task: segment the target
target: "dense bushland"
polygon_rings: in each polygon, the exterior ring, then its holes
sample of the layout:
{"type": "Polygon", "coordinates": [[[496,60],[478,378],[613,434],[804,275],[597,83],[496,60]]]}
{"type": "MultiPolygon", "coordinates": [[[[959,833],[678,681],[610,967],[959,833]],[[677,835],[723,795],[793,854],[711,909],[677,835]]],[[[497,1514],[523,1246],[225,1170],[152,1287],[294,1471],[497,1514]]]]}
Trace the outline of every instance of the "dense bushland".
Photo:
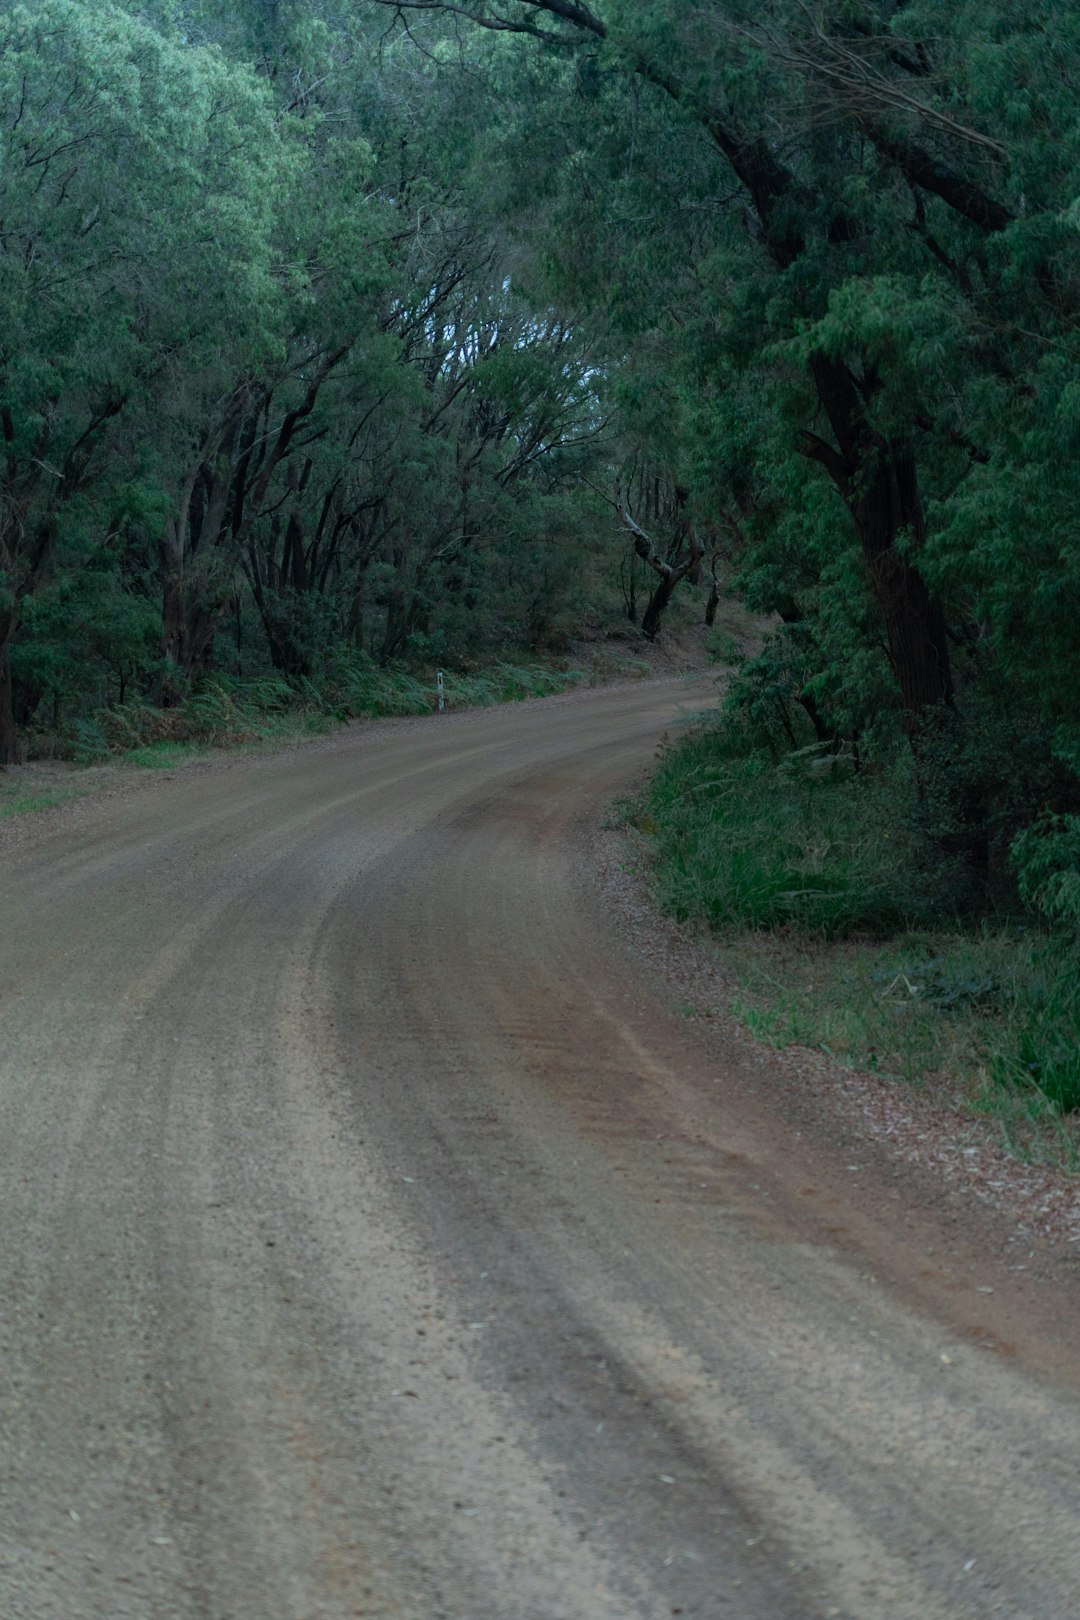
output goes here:
{"type": "Polygon", "coordinates": [[[476,668],[550,660],[587,621],[617,614],[618,566],[610,507],[592,488],[611,484],[608,389],[601,326],[585,312],[526,298],[512,274],[512,242],[462,153],[483,139],[492,114],[470,104],[467,86],[385,34],[382,15],[346,6],[127,5],[120,0],[26,0],[0,17],[0,766],[43,743],[122,731],[106,716],[140,705],[191,713],[231,683],[289,682],[296,706],[344,681],[348,708],[373,667],[398,670],[398,688],[439,663],[463,680],[476,668]]]}

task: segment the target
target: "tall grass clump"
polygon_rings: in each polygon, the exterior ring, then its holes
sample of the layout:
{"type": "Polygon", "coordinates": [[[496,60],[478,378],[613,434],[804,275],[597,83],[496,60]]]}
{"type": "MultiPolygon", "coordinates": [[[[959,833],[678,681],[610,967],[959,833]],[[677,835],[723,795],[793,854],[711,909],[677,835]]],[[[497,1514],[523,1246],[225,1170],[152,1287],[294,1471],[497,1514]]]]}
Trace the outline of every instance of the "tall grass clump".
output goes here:
{"type": "Polygon", "coordinates": [[[334,695],[349,715],[368,718],[419,715],[431,712],[435,706],[435,683],[433,679],[403,668],[381,668],[369,660],[356,656],[345,668],[333,684],[334,695]]]}
{"type": "Polygon", "coordinates": [[[449,672],[446,677],[446,699],[448,707],[481,707],[554,695],[586,680],[585,671],[562,670],[542,665],[513,664],[504,662],[472,673],[449,672]]]}
{"type": "Polygon", "coordinates": [[[157,765],[209,748],[228,748],[283,741],[325,731],[341,717],[332,704],[309,682],[291,682],[275,674],[246,680],[217,675],[200,682],[180,703],[161,709],[142,699],[103,708],[71,725],[65,751],[78,764],[94,764],[119,755],[132,764],[157,765]]]}
{"type": "Polygon", "coordinates": [[[901,925],[911,907],[910,884],[902,880],[905,853],[902,833],[883,829],[878,820],[881,789],[868,779],[860,780],[850,758],[805,748],[779,762],[763,751],[747,751],[738,734],[722,727],[704,727],[665,752],[637,824],[654,836],[658,855],[657,880],[663,901],[681,919],[701,919],[715,928],[772,929],[790,924],[830,939],[861,931],[879,935],[901,925]]]}
{"type": "Polygon", "coordinates": [[[995,1066],[994,1076],[999,1085],[1023,1091],[1034,1089],[1059,1115],[1080,1112],[1080,816],[1048,817],[1016,837],[1012,851],[1021,897],[1045,925],[1034,961],[1034,972],[1018,1024],[1015,1042],[995,1066]]]}
{"type": "MultiPolygon", "coordinates": [[[[437,671],[392,667],[384,668],[357,654],[327,683],[335,701],[350,714],[369,718],[428,714],[437,708],[437,671]]],[[[481,707],[555,694],[586,679],[584,672],[533,664],[529,665],[501,662],[473,671],[447,670],[444,674],[444,703],[449,710],[481,707]]]]}

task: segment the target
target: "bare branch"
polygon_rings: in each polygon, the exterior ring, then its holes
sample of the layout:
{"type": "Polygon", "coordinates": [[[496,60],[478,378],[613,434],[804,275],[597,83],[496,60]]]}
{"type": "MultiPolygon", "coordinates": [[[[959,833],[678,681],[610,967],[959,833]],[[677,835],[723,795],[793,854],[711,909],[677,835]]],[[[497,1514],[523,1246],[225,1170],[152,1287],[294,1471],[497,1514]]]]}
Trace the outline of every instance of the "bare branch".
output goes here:
{"type": "Polygon", "coordinates": [[[851,90],[861,92],[882,105],[915,114],[924,123],[964,142],[984,148],[1000,159],[1008,156],[1004,144],[963,123],[925,101],[906,92],[892,79],[876,70],[866,58],[835,36],[828,34],[805,0],[796,0],[799,8],[807,18],[825,54],[816,56],[791,45],[785,53],[774,41],[773,50],[781,59],[802,66],[851,90]]]}
{"type": "Polygon", "coordinates": [[[663,558],[651,536],[639,525],[630,512],[621,485],[617,485],[615,503],[619,516],[633,539],[635,553],[663,579],[674,585],[687,576],[701,561],[704,555],[704,548],[695,525],[691,524],[688,531],[690,544],[688,558],[676,567],[663,558]]]}
{"type": "MultiPolygon", "coordinates": [[[[408,11],[442,12],[463,17],[474,25],[493,31],[501,31],[531,36],[550,44],[564,46],[573,43],[574,34],[555,32],[525,18],[514,19],[498,11],[489,10],[486,5],[468,6],[456,4],[449,0],[374,0],[378,4],[385,6],[399,14],[408,11]]],[[[602,39],[606,37],[606,26],[587,7],[572,0],[520,0],[534,12],[545,14],[567,24],[573,29],[602,39]]]]}
{"type": "Polygon", "coordinates": [[[641,528],[630,512],[621,486],[617,486],[615,504],[621,520],[633,539],[635,553],[662,578],[671,579],[674,573],[673,566],[665,561],[651,537],[641,528]]]}

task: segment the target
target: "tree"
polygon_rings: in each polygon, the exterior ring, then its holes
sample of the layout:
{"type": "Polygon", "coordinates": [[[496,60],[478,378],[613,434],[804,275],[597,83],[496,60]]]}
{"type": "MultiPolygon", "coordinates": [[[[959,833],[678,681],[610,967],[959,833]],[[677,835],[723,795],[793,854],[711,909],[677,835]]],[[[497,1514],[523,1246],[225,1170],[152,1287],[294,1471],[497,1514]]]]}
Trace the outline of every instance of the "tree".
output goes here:
{"type": "Polygon", "coordinates": [[[108,0],[91,11],[71,0],[41,0],[16,7],[0,19],[0,409],[4,466],[0,516],[0,764],[15,757],[9,651],[27,601],[45,582],[59,548],[89,531],[88,501],[125,475],[117,465],[120,418],[145,419],[159,390],[176,379],[175,356],[182,347],[188,374],[211,362],[226,341],[250,352],[259,340],[258,313],[273,293],[264,223],[269,194],[277,182],[274,128],[265,96],[251,72],[164,36],[108,0]]]}
{"type": "MultiPolygon", "coordinates": [[[[1059,432],[1017,450],[1015,427],[1036,395],[1048,400],[1072,373],[1067,334],[1076,320],[1075,215],[1070,177],[1077,125],[1077,19],[1057,0],[1024,9],[865,0],[808,5],[795,0],[697,5],[601,0],[594,4],[508,1],[451,7],[491,37],[547,55],[549,123],[592,125],[591,143],[565,141],[563,206],[596,219],[587,247],[571,239],[560,267],[572,285],[585,276],[617,320],[663,328],[691,439],[703,445],[729,397],[767,390],[787,444],[769,423],[747,450],[759,484],[788,484],[785,516],[766,533],[754,512],[743,525],[751,570],[783,557],[775,539],[803,520],[797,565],[776,596],[792,602],[812,646],[844,663],[843,637],[814,624],[824,611],[838,537],[836,507],[807,499],[806,477],[765,469],[765,456],[818,468],[848,522],[905,727],[934,816],[977,862],[985,856],[986,791],[970,771],[972,702],[986,678],[988,642],[1002,662],[1031,668],[1032,640],[1011,637],[1024,593],[1006,586],[1001,567],[1020,537],[987,544],[1002,522],[978,502],[985,529],[973,558],[958,551],[981,490],[990,502],[1006,465],[1068,442],[1059,432]],[[692,268],[672,278],[666,243],[626,256],[625,199],[636,198],[639,241],[660,205],[666,168],[666,225],[692,268]]],[[[738,508],[737,490],[717,487],[718,468],[698,465],[694,496],[738,508]]],[[[410,27],[446,6],[415,0],[391,8],[410,27]]],[[[839,692],[846,682],[825,666],[813,683],[839,692]]],[[[866,644],[860,625],[846,662],[856,670],[866,644]]]]}

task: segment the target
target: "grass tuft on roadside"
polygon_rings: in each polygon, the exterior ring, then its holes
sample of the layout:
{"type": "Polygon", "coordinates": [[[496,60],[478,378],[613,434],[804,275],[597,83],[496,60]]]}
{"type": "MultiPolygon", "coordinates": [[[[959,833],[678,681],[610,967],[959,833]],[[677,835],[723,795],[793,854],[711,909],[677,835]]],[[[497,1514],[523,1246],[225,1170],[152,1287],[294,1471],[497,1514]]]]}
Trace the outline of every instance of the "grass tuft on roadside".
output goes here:
{"type": "Polygon", "coordinates": [[[27,789],[16,783],[9,787],[3,775],[0,775],[0,820],[7,819],[51,809],[66,803],[79,796],[80,791],[77,787],[36,790],[27,789]]]}

